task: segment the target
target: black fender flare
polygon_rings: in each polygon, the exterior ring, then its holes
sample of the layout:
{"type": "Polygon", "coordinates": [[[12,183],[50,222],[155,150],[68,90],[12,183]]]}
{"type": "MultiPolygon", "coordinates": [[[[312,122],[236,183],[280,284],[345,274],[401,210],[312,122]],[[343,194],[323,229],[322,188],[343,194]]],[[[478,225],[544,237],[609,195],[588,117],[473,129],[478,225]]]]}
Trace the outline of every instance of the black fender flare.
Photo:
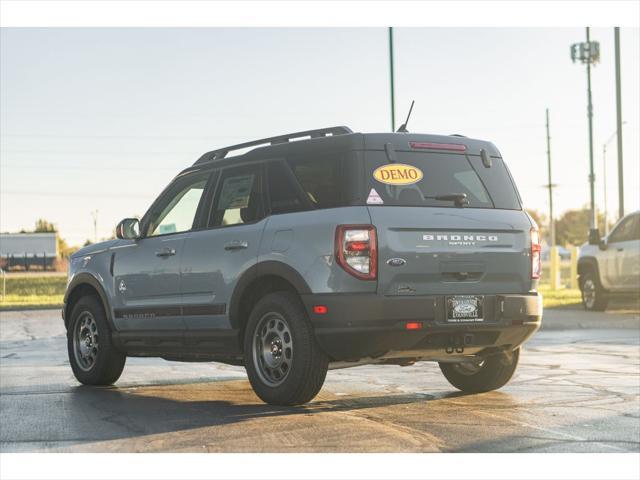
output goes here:
{"type": "Polygon", "coordinates": [[[296,290],[299,295],[311,294],[311,290],[302,275],[292,267],[282,262],[269,260],[255,264],[243,273],[237,283],[230,300],[229,307],[229,319],[234,329],[237,328],[237,317],[240,306],[240,301],[246,290],[251,284],[255,280],[261,277],[270,276],[277,276],[282,278],[291,284],[296,290]]]}
{"type": "Polygon", "coordinates": [[[578,260],[578,264],[577,268],[578,272],[578,277],[584,275],[586,269],[593,269],[597,277],[597,281],[601,284],[599,268],[598,262],[596,258],[591,256],[587,257],[583,257],[578,260]]]}
{"type": "Polygon", "coordinates": [[[110,302],[104,288],[98,279],[93,275],[87,272],[82,272],[75,275],[73,279],[68,286],[64,295],[63,314],[63,318],[65,323],[65,327],[67,326],[69,317],[71,313],[69,309],[70,306],[68,302],[70,298],[76,290],[84,285],[88,285],[94,289],[98,294],[103,305],[106,317],[112,332],[116,330],[111,314],[110,302]]]}

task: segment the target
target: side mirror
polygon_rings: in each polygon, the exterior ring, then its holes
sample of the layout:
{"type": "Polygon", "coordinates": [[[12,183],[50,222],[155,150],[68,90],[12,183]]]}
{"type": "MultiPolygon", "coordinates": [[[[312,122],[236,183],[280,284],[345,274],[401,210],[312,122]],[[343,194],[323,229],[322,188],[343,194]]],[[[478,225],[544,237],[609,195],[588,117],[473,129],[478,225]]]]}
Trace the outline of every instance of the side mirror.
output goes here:
{"type": "Polygon", "coordinates": [[[601,239],[599,231],[596,227],[595,229],[590,229],[589,233],[588,242],[591,245],[598,245],[601,243],[601,239]]]}
{"type": "Polygon", "coordinates": [[[600,250],[606,250],[607,248],[607,241],[606,237],[604,238],[602,238],[598,244],[600,250]]]}
{"type": "Polygon", "coordinates": [[[116,234],[117,238],[122,239],[130,239],[134,240],[140,238],[140,231],[139,220],[135,218],[127,218],[118,223],[116,230],[116,234]]]}

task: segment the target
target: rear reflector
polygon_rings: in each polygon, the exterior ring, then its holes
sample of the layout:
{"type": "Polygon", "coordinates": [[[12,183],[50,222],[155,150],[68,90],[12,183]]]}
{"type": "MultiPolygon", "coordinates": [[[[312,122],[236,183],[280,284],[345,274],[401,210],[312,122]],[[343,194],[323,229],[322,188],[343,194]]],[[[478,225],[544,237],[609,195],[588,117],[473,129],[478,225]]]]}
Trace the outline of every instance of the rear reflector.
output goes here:
{"type": "Polygon", "coordinates": [[[316,314],[324,314],[328,313],[328,307],[324,305],[317,305],[313,306],[313,312],[316,314]]]}
{"type": "Polygon", "coordinates": [[[421,323],[423,322],[407,322],[405,326],[405,329],[410,330],[417,330],[422,329],[423,324],[421,323]]]}
{"type": "Polygon", "coordinates": [[[466,151],[467,147],[463,144],[434,143],[432,142],[409,142],[410,147],[413,149],[432,149],[439,150],[462,151],[466,151]]]}

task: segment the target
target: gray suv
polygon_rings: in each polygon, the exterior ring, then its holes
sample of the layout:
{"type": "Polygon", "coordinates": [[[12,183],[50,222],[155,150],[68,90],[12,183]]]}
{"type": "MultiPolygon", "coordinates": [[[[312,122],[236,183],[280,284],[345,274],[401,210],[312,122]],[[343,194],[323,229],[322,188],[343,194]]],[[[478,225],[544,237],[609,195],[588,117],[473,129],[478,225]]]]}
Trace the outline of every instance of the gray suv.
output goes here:
{"type": "Polygon", "coordinates": [[[445,136],[404,133],[356,134],[346,127],[333,127],[264,139],[208,152],[170,183],[141,219],[124,219],[117,227],[117,239],[86,247],[72,256],[63,310],[70,363],[77,380],[88,385],[109,385],[119,379],[127,356],[149,356],[180,361],[215,361],[244,366],[256,394],[268,404],[291,405],[310,401],[321,389],[328,369],[372,363],[406,366],[422,360],[437,361],[448,382],[466,393],[498,389],[507,383],[517,367],[521,345],[541,326],[542,296],[537,292],[541,249],[537,227],[525,211],[508,169],[494,144],[457,135],[445,136]]]}

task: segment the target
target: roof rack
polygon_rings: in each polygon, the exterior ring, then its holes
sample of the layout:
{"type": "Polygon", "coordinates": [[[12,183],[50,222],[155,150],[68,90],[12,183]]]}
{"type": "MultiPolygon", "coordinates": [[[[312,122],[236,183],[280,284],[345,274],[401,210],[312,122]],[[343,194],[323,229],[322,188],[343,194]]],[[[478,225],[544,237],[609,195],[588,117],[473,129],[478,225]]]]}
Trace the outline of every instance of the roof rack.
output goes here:
{"type": "Polygon", "coordinates": [[[343,126],[337,126],[325,128],[305,131],[276,136],[248,142],[226,147],[206,153],[200,159],[196,161],[194,165],[210,161],[219,160],[225,158],[228,153],[236,150],[263,145],[274,145],[287,143],[292,140],[306,137],[315,138],[325,137],[329,135],[333,136],[354,133],[349,127],[343,126]]]}

